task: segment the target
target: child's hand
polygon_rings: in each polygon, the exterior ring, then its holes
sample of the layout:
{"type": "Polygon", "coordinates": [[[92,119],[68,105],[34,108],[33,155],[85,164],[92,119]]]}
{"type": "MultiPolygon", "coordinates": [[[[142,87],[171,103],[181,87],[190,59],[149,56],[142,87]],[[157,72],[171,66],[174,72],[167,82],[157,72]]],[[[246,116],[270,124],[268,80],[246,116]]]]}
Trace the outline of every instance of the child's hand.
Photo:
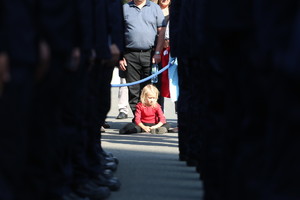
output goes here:
{"type": "Polygon", "coordinates": [[[150,127],[151,129],[155,129],[160,127],[164,124],[161,122],[157,123],[159,124],[155,124],[155,125],[150,127]]]}
{"type": "Polygon", "coordinates": [[[156,126],[151,126],[150,129],[155,129],[159,127],[155,125],[156,126]]]}
{"type": "Polygon", "coordinates": [[[143,129],[145,132],[149,133],[151,129],[149,126],[144,126],[143,129]]]}

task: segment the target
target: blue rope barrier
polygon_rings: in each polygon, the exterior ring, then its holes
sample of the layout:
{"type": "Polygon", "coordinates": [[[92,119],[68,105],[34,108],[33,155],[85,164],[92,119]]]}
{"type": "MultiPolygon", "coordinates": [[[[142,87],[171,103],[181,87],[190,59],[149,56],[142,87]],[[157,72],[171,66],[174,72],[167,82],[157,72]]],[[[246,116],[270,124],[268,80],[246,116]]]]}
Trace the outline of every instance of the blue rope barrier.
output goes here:
{"type": "Polygon", "coordinates": [[[168,65],[163,68],[156,73],[149,76],[145,78],[138,81],[133,82],[124,84],[111,84],[111,87],[120,87],[129,86],[137,84],[139,84],[148,80],[149,80],[154,77],[160,74],[164,71],[168,69],[171,65],[168,64],[168,65]]]}

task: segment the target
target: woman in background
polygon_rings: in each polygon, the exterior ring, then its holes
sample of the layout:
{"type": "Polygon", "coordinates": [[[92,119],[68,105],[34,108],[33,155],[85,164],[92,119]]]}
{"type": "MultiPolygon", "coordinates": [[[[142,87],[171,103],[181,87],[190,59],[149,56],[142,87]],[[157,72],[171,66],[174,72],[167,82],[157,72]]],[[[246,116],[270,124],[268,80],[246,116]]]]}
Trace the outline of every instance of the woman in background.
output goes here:
{"type": "MultiPolygon", "coordinates": [[[[162,68],[168,65],[169,59],[170,48],[169,43],[169,7],[171,3],[171,0],[158,0],[158,4],[161,8],[165,17],[166,23],[167,21],[167,26],[165,34],[165,39],[164,46],[163,50],[161,54],[162,61],[161,62],[161,66],[162,68]]],[[[169,82],[168,71],[168,69],[161,74],[161,84],[160,89],[162,99],[164,97],[170,98],[169,82]]],[[[162,102],[159,103],[162,104],[162,102]]]]}

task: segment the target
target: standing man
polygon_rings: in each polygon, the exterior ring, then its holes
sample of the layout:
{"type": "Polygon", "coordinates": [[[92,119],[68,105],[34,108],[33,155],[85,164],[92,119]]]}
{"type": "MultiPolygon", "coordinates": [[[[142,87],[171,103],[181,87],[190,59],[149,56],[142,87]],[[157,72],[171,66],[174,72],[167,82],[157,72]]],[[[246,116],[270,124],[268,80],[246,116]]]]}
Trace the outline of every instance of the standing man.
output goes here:
{"type": "MultiPolygon", "coordinates": [[[[127,83],[135,82],[150,75],[152,63],[161,63],[161,58],[160,54],[163,48],[165,28],[166,24],[161,8],[156,4],[149,0],[135,0],[123,5],[125,25],[125,47],[126,47],[123,60],[119,62],[120,69],[126,72],[126,79],[127,83]]],[[[128,87],[129,91],[129,105],[134,115],[135,112],[135,107],[139,100],[141,89],[143,85],[148,83],[136,84],[128,87]]]]}

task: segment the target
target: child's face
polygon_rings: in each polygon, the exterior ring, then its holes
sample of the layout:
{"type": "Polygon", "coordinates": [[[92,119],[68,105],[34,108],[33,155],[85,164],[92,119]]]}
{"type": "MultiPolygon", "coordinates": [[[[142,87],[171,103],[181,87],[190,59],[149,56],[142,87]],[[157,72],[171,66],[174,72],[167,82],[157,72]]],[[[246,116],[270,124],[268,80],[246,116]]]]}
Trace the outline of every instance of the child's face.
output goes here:
{"type": "Polygon", "coordinates": [[[146,97],[146,103],[148,106],[152,106],[156,104],[157,100],[156,95],[152,94],[148,94],[146,97]]]}

